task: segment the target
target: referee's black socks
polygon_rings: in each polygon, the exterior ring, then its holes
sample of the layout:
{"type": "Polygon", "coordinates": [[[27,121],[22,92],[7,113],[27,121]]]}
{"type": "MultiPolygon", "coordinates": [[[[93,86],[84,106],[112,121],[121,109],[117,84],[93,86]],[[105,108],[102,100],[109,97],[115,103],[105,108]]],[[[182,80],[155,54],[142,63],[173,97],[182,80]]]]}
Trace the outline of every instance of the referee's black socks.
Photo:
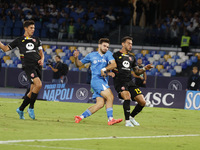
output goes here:
{"type": "Polygon", "coordinates": [[[27,96],[25,96],[24,100],[20,107],[19,108],[20,111],[24,111],[25,107],[30,103],[30,98],[27,96]]]}
{"type": "Polygon", "coordinates": [[[37,98],[37,96],[38,94],[32,92],[30,101],[30,105],[29,108],[34,109],[34,104],[37,98]]]}
{"type": "Polygon", "coordinates": [[[123,106],[125,118],[125,120],[129,120],[130,112],[130,100],[124,100],[123,106]]]}
{"type": "Polygon", "coordinates": [[[130,116],[134,118],[139,112],[141,112],[144,107],[145,106],[142,106],[138,104],[137,104],[134,109],[130,115],[130,116]]]}

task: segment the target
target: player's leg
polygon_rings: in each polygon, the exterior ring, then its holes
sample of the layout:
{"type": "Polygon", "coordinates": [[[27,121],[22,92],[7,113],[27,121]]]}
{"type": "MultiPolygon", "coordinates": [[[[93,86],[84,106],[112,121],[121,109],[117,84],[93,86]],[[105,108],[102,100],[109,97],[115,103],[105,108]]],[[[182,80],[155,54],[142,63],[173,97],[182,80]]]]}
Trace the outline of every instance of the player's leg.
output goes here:
{"type": "Polygon", "coordinates": [[[120,97],[123,99],[124,99],[123,105],[125,120],[125,126],[133,127],[135,126],[131,123],[129,117],[130,119],[130,105],[131,95],[129,91],[123,91],[119,93],[120,97]]]}
{"type": "Polygon", "coordinates": [[[146,103],[146,102],[142,93],[139,88],[134,87],[130,87],[131,98],[137,101],[138,104],[137,104],[133,110],[130,115],[130,120],[134,125],[138,126],[139,124],[139,123],[135,121],[134,117],[141,112],[144,107],[146,103]]]}
{"type": "Polygon", "coordinates": [[[105,99],[101,97],[96,97],[96,104],[95,104],[90,107],[79,116],[75,116],[75,122],[78,123],[83,119],[88,117],[95,113],[96,112],[100,109],[104,107],[105,101],[105,99]]]}
{"type": "Polygon", "coordinates": [[[106,109],[108,120],[108,125],[112,125],[116,123],[118,123],[122,121],[122,119],[113,119],[113,103],[114,97],[112,92],[110,88],[105,89],[107,90],[101,91],[100,95],[104,97],[105,100],[106,98],[106,109]]]}
{"type": "Polygon", "coordinates": [[[37,96],[42,86],[42,83],[39,77],[37,77],[33,79],[33,83],[34,83],[31,91],[29,92],[28,97],[30,97],[31,101],[30,99],[30,104],[29,108],[33,109],[34,108],[34,104],[37,98],[37,96]]]}
{"type": "MultiPolygon", "coordinates": [[[[27,94],[27,97],[26,95],[20,107],[16,110],[20,117],[20,119],[25,119],[24,116],[24,112],[23,112],[26,107],[30,102],[30,98],[27,94]]],[[[26,67],[25,69],[24,67],[25,74],[26,72],[27,77],[31,84],[31,86],[32,88],[33,83],[31,79],[32,70],[34,70],[34,68],[32,67],[26,67]]],[[[31,88],[30,89],[31,92],[31,88]]]]}
{"type": "Polygon", "coordinates": [[[19,108],[20,111],[24,111],[24,110],[26,107],[30,102],[30,97],[28,95],[32,89],[33,88],[33,84],[31,84],[29,88],[29,92],[24,96],[24,100],[20,107],[19,108]]]}

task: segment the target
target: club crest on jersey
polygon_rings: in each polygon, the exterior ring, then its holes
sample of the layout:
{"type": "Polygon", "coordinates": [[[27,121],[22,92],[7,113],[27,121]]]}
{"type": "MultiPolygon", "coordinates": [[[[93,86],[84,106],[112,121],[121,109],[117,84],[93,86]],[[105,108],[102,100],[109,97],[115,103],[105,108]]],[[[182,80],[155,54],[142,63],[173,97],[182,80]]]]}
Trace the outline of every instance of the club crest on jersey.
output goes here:
{"type": "Polygon", "coordinates": [[[123,58],[121,57],[120,55],[119,59],[123,58]]]}
{"type": "Polygon", "coordinates": [[[34,78],[34,73],[33,74],[32,72],[31,77],[34,78]]]}
{"type": "Polygon", "coordinates": [[[32,39],[33,42],[36,42],[36,39],[32,39]]]}
{"type": "Polygon", "coordinates": [[[129,57],[129,60],[132,61],[132,59],[133,58],[129,57]]]}

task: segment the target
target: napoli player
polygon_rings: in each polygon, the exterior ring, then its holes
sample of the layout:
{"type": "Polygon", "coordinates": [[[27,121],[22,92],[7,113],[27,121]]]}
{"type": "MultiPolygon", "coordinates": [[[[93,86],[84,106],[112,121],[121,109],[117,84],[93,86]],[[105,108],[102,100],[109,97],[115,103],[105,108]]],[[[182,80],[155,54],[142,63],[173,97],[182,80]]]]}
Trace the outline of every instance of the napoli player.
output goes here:
{"type": "Polygon", "coordinates": [[[79,67],[86,63],[91,63],[91,71],[92,73],[91,86],[94,91],[93,98],[96,98],[96,104],[90,107],[84,112],[79,116],[75,116],[75,122],[78,123],[83,119],[90,116],[91,115],[100,109],[103,108],[105,103],[106,103],[106,109],[108,120],[108,125],[112,125],[116,123],[118,123],[122,121],[122,119],[114,119],[113,116],[113,101],[114,97],[112,92],[109,86],[108,85],[108,81],[106,78],[106,72],[115,68],[116,68],[116,64],[115,60],[112,55],[112,54],[108,49],[110,41],[106,38],[102,38],[99,40],[98,47],[98,51],[90,53],[84,58],[80,61],[78,58],[79,53],[77,50],[74,52],[75,62],[76,66],[79,67]]]}

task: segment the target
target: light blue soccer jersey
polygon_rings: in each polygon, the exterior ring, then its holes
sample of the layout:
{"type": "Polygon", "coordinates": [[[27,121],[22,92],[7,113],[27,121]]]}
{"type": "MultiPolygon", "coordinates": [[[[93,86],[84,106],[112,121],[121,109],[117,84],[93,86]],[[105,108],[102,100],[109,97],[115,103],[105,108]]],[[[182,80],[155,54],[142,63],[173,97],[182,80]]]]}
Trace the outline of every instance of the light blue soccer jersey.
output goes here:
{"type": "Polygon", "coordinates": [[[105,78],[101,76],[101,69],[106,67],[112,59],[113,61],[114,59],[112,53],[109,51],[107,51],[104,55],[100,55],[99,52],[94,52],[90,53],[84,58],[80,61],[84,64],[87,63],[91,63],[91,73],[92,71],[91,87],[92,87],[94,91],[93,98],[99,97],[103,97],[100,94],[100,92],[105,90],[105,89],[109,88],[108,84],[108,80],[105,78]]]}

